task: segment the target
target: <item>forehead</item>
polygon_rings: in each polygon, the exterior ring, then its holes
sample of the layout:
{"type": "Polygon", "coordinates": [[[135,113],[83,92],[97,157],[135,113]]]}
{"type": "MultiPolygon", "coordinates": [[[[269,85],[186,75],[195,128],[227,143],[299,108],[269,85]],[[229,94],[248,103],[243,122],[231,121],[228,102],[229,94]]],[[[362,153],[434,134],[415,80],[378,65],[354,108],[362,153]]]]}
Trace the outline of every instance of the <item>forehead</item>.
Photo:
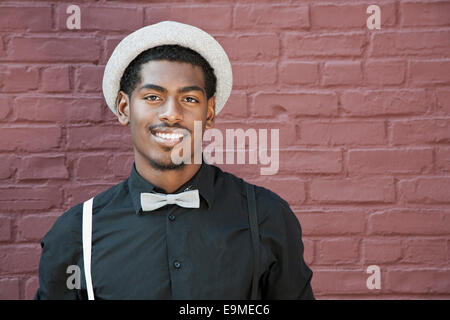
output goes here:
{"type": "Polygon", "coordinates": [[[175,87],[196,85],[205,88],[204,75],[201,67],[185,62],[158,60],[152,60],[141,65],[140,76],[141,84],[156,84],[165,87],[170,87],[175,86],[175,87]]]}

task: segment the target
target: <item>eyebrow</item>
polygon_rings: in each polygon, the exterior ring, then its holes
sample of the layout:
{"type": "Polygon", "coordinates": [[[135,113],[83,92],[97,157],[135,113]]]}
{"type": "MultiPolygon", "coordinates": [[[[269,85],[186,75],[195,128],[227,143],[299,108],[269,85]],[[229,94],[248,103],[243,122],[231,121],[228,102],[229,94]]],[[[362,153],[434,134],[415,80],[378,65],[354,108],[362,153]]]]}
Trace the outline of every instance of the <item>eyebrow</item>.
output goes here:
{"type": "MultiPolygon", "coordinates": [[[[139,88],[139,91],[145,89],[152,89],[163,93],[167,93],[167,89],[166,89],[163,87],[153,84],[145,84],[139,88]]],[[[205,94],[205,90],[199,86],[193,85],[194,86],[190,86],[184,87],[178,90],[178,93],[182,93],[192,91],[200,91],[205,94]]]]}

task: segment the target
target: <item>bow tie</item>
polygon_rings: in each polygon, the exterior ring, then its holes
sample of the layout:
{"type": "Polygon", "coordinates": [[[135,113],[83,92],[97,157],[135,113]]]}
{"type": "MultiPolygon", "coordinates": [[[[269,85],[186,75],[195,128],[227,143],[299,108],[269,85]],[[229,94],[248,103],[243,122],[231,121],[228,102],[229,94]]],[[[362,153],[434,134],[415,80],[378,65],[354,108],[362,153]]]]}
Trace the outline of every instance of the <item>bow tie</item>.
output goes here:
{"type": "Polygon", "coordinates": [[[191,190],[176,194],[147,193],[141,193],[141,206],[143,211],[152,211],[164,206],[168,204],[175,204],[182,207],[189,208],[199,208],[200,204],[199,195],[198,190],[191,190]]]}

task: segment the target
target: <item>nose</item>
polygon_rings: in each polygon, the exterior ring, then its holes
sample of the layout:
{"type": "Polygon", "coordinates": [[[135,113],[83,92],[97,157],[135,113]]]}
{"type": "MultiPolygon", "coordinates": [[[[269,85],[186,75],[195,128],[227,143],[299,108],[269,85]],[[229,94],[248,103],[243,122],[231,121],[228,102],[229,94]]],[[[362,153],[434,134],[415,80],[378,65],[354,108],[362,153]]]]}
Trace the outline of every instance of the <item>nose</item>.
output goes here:
{"type": "Polygon", "coordinates": [[[176,99],[170,97],[166,101],[161,107],[161,112],[159,116],[160,120],[165,122],[169,124],[173,124],[182,121],[183,119],[182,109],[180,105],[176,100],[176,99]]]}

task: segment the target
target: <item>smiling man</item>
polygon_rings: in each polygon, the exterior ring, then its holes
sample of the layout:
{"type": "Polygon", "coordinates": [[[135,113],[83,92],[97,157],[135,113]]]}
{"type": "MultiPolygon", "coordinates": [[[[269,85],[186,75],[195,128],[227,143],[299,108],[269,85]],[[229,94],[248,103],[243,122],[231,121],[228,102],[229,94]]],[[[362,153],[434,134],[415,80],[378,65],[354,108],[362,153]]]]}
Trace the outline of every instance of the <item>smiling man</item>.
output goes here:
{"type": "Polygon", "coordinates": [[[113,53],[105,69],[103,88],[106,102],[121,124],[130,127],[135,160],[128,178],[93,198],[72,208],[62,215],[42,240],[42,254],[39,269],[39,287],[35,299],[314,299],[310,284],[312,272],[304,262],[301,228],[298,220],[285,201],[269,190],[252,185],[212,165],[194,162],[195,152],[183,154],[184,162],[173,162],[173,152],[179,145],[195,146],[195,125],[201,123],[201,136],[206,129],[213,127],[215,117],[225,105],[231,91],[232,75],[229,60],[222,48],[210,35],[199,29],[188,25],[166,21],[140,29],[123,39],[113,53]]]}

